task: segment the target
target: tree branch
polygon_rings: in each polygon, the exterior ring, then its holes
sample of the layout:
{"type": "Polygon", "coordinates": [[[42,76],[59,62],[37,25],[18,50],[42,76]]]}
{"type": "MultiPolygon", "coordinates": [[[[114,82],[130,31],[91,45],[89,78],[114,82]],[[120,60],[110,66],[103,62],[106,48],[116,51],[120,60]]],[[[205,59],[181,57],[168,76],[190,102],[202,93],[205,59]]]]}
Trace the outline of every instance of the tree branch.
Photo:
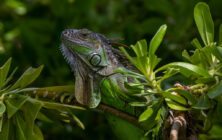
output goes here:
{"type": "Polygon", "coordinates": [[[138,122],[138,119],[134,116],[131,115],[127,113],[122,111],[110,106],[106,105],[102,103],[101,102],[97,108],[98,109],[111,114],[116,115],[116,116],[128,121],[132,123],[137,126],[141,127],[138,122]]]}
{"type": "MultiPolygon", "coordinates": [[[[138,122],[138,118],[125,112],[124,112],[113,107],[102,103],[100,103],[96,109],[95,107],[95,109],[112,114],[124,120],[128,121],[133,124],[139,127],[141,127],[138,122]]],[[[56,93],[55,92],[45,91],[34,91],[34,92],[30,94],[36,96],[43,98],[48,99],[49,99],[53,100],[57,102],[60,102],[60,96],[56,96],[56,93]]],[[[64,103],[67,104],[80,106],[84,107],[88,108],[87,107],[82,105],[77,102],[75,98],[74,98],[70,101],[72,102],[65,102],[68,100],[64,100],[64,103]]]]}
{"type": "Polygon", "coordinates": [[[184,114],[180,114],[180,115],[174,118],[173,121],[173,122],[170,133],[170,140],[186,140],[186,128],[187,122],[186,122],[184,114]]]}

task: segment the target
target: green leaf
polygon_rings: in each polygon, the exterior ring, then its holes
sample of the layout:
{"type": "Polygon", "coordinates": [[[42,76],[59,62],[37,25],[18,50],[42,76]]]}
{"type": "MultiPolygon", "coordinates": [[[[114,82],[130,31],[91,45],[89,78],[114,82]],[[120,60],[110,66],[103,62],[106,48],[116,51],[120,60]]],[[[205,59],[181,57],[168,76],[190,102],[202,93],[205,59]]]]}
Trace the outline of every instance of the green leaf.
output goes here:
{"type": "Polygon", "coordinates": [[[37,101],[32,99],[29,99],[23,106],[22,108],[24,115],[26,123],[26,125],[32,132],[33,133],[34,126],[34,122],[37,116],[37,115],[41,108],[43,104],[43,103],[37,101]]]}
{"type": "Polygon", "coordinates": [[[17,113],[13,116],[14,122],[13,120],[15,127],[16,125],[16,139],[21,140],[26,140],[27,139],[25,135],[26,131],[25,133],[26,124],[24,120],[21,115],[21,113],[17,113]]]}
{"type": "Polygon", "coordinates": [[[144,111],[139,117],[139,120],[138,120],[143,128],[145,129],[143,130],[149,130],[155,126],[157,124],[159,123],[157,122],[160,122],[161,108],[162,104],[162,100],[159,100],[157,103],[153,104],[153,106],[144,111]]]}
{"type": "Polygon", "coordinates": [[[118,140],[149,140],[145,137],[144,136],[144,131],[131,123],[116,116],[115,115],[105,114],[109,124],[111,127],[114,133],[118,140]]]}
{"type": "Polygon", "coordinates": [[[18,95],[14,96],[10,98],[9,98],[6,100],[5,101],[7,109],[8,117],[10,119],[22,106],[28,99],[28,97],[26,96],[21,95],[18,95]]]}
{"type": "Polygon", "coordinates": [[[33,68],[31,67],[26,70],[21,77],[17,80],[15,84],[11,87],[10,88],[9,90],[12,90],[19,87],[22,88],[26,87],[28,85],[34,81],[40,74],[43,68],[43,65],[37,68],[33,68]]]}
{"type": "Polygon", "coordinates": [[[43,91],[54,92],[64,92],[73,93],[74,94],[75,89],[75,85],[66,85],[64,86],[55,86],[40,88],[36,89],[36,92],[43,92],[41,91],[45,92],[43,91]]]}
{"type": "Polygon", "coordinates": [[[8,74],[10,68],[11,62],[12,59],[10,57],[5,64],[1,67],[0,68],[0,88],[1,90],[3,86],[8,74]]]}
{"type": "Polygon", "coordinates": [[[192,94],[188,91],[176,88],[172,88],[172,89],[167,90],[170,91],[174,91],[179,94],[186,98],[191,105],[196,104],[197,101],[196,100],[192,94]]]}
{"type": "Polygon", "coordinates": [[[131,57],[123,47],[120,47],[120,49],[126,56],[128,60],[129,58],[129,60],[132,64],[136,66],[137,64],[135,60],[131,57]]]}
{"type": "Polygon", "coordinates": [[[207,4],[203,2],[199,2],[198,5],[197,3],[194,9],[194,17],[196,24],[198,28],[198,30],[205,45],[208,45],[214,41],[214,25],[210,12],[210,10],[207,4]]]}
{"type": "Polygon", "coordinates": [[[1,101],[0,102],[0,116],[1,118],[6,110],[6,107],[4,103],[1,101]]]}
{"type": "Polygon", "coordinates": [[[77,116],[71,113],[73,119],[81,129],[85,130],[85,128],[84,124],[80,121],[78,117],[75,117],[77,116]]]}
{"type": "Polygon", "coordinates": [[[207,96],[205,95],[201,95],[197,103],[193,106],[192,107],[192,108],[204,110],[207,109],[209,109],[211,105],[209,100],[207,96]]]}
{"type": "Polygon", "coordinates": [[[177,103],[168,98],[165,98],[165,100],[167,104],[171,109],[176,110],[185,111],[190,110],[190,109],[180,105],[177,103]]]}
{"type": "Polygon", "coordinates": [[[141,126],[142,126],[147,130],[151,129],[154,125],[156,125],[159,120],[161,109],[162,104],[162,100],[160,100],[154,104],[153,105],[153,106],[148,108],[139,116],[139,120],[138,121],[140,122],[141,126]]]}
{"type": "Polygon", "coordinates": [[[71,105],[56,103],[50,102],[42,101],[44,107],[49,109],[53,109],[61,111],[65,110],[64,109],[64,108],[68,108],[82,110],[86,110],[84,107],[71,105]]]}
{"type": "Polygon", "coordinates": [[[187,104],[185,99],[179,95],[174,94],[169,92],[161,92],[161,96],[162,95],[165,97],[173,100],[184,105],[186,105],[187,104]]]}
{"type": "Polygon", "coordinates": [[[138,121],[140,122],[145,121],[149,118],[151,117],[154,112],[153,108],[149,108],[145,110],[140,116],[138,121]]]}
{"type": "Polygon", "coordinates": [[[137,57],[140,57],[147,56],[147,44],[146,40],[141,40],[137,42],[136,45],[131,45],[131,47],[134,51],[136,53],[137,57]]]}
{"type": "Polygon", "coordinates": [[[11,136],[10,131],[10,121],[12,120],[8,119],[3,123],[2,129],[0,133],[0,139],[3,140],[10,140],[9,137],[10,134],[11,136]]]}
{"type": "Polygon", "coordinates": [[[28,131],[26,132],[27,136],[27,140],[44,140],[44,139],[43,135],[41,131],[37,125],[34,125],[33,129],[33,133],[32,133],[28,131]]]}
{"type": "Polygon", "coordinates": [[[152,55],[154,55],[159,46],[162,41],[167,29],[167,25],[162,25],[158,30],[155,35],[152,39],[150,43],[149,50],[149,57],[152,55]]]}
{"type": "Polygon", "coordinates": [[[219,31],[219,43],[218,41],[219,45],[222,45],[222,24],[220,24],[219,31]]]}
{"type": "Polygon", "coordinates": [[[199,77],[199,76],[208,77],[210,78],[211,76],[208,72],[203,69],[202,68],[192,64],[183,62],[172,62],[174,63],[170,63],[161,67],[154,72],[156,73],[160,71],[164,70],[168,68],[177,68],[181,70],[179,71],[183,70],[189,73],[199,77]]]}
{"type": "Polygon", "coordinates": [[[191,60],[189,53],[188,54],[187,50],[184,50],[182,53],[182,55],[186,60],[191,61],[190,58],[191,60]]]}
{"type": "Polygon", "coordinates": [[[220,83],[208,92],[208,96],[212,99],[217,97],[221,95],[222,95],[222,81],[220,81],[220,83]]]}
{"type": "Polygon", "coordinates": [[[139,107],[143,107],[148,106],[153,104],[153,102],[130,102],[129,104],[130,106],[139,107]]]}
{"type": "Polygon", "coordinates": [[[11,81],[14,75],[18,68],[17,66],[11,73],[8,77],[4,83],[3,87],[4,86],[7,85],[9,81],[10,82],[11,81]]]}
{"type": "Polygon", "coordinates": [[[191,43],[192,45],[198,49],[201,49],[202,47],[200,43],[197,38],[194,38],[191,43]]]}
{"type": "Polygon", "coordinates": [[[115,68],[114,72],[121,73],[122,73],[126,76],[133,77],[144,81],[148,82],[144,76],[138,73],[134,72],[122,67],[120,67],[116,69],[115,68]]]}

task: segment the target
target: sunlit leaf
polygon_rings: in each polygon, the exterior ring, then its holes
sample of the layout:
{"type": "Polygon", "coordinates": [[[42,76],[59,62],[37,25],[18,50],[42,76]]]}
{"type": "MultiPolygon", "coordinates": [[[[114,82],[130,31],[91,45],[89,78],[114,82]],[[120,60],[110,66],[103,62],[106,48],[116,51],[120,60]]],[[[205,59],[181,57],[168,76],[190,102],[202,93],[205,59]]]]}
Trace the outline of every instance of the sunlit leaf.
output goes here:
{"type": "Polygon", "coordinates": [[[207,4],[203,2],[199,2],[198,5],[197,3],[194,9],[194,18],[200,34],[203,41],[205,45],[208,45],[214,41],[214,25],[210,12],[210,10],[207,4]]]}
{"type": "Polygon", "coordinates": [[[184,105],[186,105],[186,100],[182,97],[179,95],[168,92],[161,92],[161,95],[165,97],[173,100],[184,105]]]}
{"type": "Polygon", "coordinates": [[[158,30],[155,35],[152,39],[150,43],[149,50],[149,57],[152,55],[154,55],[157,49],[162,41],[167,29],[167,25],[162,25],[158,30]]]}
{"type": "Polygon", "coordinates": [[[168,98],[165,98],[165,100],[168,106],[174,110],[176,110],[185,111],[190,110],[190,109],[180,105],[180,104],[177,103],[168,98]]]}
{"type": "Polygon", "coordinates": [[[134,51],[136,53],[137,57],[140,57],[147,56],[147,44],[146,40],[141,40],[137,42],[136,45],[131,45],[131,47],[134,51]]]}
{"type": "Polygon", "coordinates": [[[186,98],[190,103],[191,105],[196,104],[197,101],[196,100],[192,94],[188,91],[176,88],[173,88],[168,90],[169,91],[174,91],[179,94],[186,98]]]}
{"type": "Polygon", "coordinates": [[[190,73],[191,74],[192,74],[199,77],[200,76],[207,77],[211,77],[211,75],[206,71],[200,67],[199,67],[195,65],[183,62],[172,62],[174,63],[170,63],[161,67],[155,71],[156,73],[160,71],[164,70],[168,68],[179,68],[180,70],[184,70],[190,73]]]}
{"type": "Polygon", "coordinates": [[[148,106],[153,104],[153,102],[130,102],[129,105],[136,107],[143,107],[148,106]]]}
{"type": "Polygon", "coordinates": [[[150,129],[158,123],[159,121],[161,110],[162,100],[160,100],[154,104],[153,105],[153,106],[148,108],[139,116],[139,120],[138,121],[140,122],[141,126],[142,126],[146,129],[144,130],[148,130],[150,129]]]}
{"type": "Polygon", "coordinates": [[[146,120],[150,118],[154,112],[153,108],[149,108],[145,110],[140,116],[138,121],[141,122],[146,120]]]}

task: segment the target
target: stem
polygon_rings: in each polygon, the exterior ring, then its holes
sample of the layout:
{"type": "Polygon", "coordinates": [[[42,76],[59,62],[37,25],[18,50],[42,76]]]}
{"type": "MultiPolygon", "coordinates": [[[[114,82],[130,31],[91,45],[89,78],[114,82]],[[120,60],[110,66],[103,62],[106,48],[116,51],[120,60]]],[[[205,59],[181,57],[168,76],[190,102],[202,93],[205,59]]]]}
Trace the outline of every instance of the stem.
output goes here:
{"type": "Polygon", "coordinates": [[[98,107],[96,109],[112,114],[118,117],[128,121],[132,123],[137,126],[141,127],[138,122],[138,119],[134,116],[131,115],[127,113],[122,111],[110,106],[106,105],[102,103],[100,103],[98,107]]]}

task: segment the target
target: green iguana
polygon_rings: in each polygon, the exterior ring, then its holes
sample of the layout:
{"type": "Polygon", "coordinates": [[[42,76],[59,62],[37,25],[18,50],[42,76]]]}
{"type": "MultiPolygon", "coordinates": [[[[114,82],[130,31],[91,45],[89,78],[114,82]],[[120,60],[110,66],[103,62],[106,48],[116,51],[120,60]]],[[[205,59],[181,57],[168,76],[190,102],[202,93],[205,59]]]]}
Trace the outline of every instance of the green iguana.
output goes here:
{"type": "Polygon", "coordinates": [[[122,76],[122,74],[113,72],[114,70],[123,66],[118,59],[118,56],[115,49],[111,46],[111,39],[106,39],[103,35],[84,29],[77,30],[73,29],[67,29],[62,32],[61,38],[62,40],[61,50],[64,56],[70,65],[72,70],[74,71],[75,77],[75,93],[76,99],[79,103],[87,106],[91,108],[97,107],[101,100],[101,92],[103,96],[107,96],[106,98],[102,98],[103,102],[110,104],[118,108],[122,108],[124,106],[124,102],[120,98],[122,97],[126,99],[130,99],[126,94],[126,90],[124,87],[124,82],[128,79],[122,76]]]}
{"type": "MultiPolygon", "coordinates": [[[[128,105],[124,102],[135,100],[130,98],[127,94],[127,90],[124,86],[124,82],[128,79],[119,73],[115,73],[114,70],[118,68],[124,68],[124,65],[120,63],[116,48],[115,50],[111,45],[113,41],[104,37],[103,35],[84,29],[77,30],[73,29],[67,29],[62,32],[61,38],[62,40],[61,50],[64,56],[70,65],[75,75],[75,96],[77,101],[81,104],[87,106],[90,108],[102,107],[98,106],[101,101],[105,104],[113,107],[117,109],[122,111],[127,114],[136,115],[134,108],[128,105]]],[[[138,122],[132,121],[131,118],[127,121],[123,120],[116,116],[110,114],[106,114],[107,119],[118,139],[126,140],[138,140],[145,139],[143,129],[138,128],[138,122]]]]}

